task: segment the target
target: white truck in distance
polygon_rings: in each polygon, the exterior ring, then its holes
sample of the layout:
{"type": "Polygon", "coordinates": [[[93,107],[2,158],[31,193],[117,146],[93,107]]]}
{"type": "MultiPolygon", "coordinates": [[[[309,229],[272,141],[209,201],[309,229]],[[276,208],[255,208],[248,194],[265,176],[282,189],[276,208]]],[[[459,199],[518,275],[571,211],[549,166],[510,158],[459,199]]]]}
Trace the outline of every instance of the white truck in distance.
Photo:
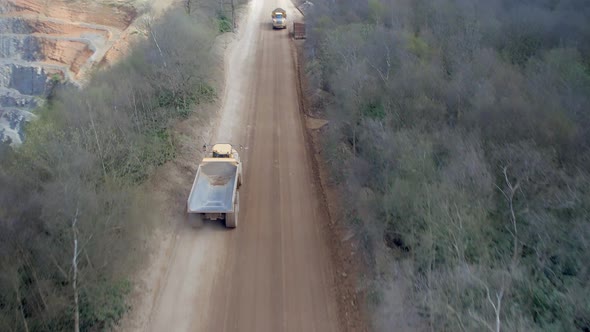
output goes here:
{"type": "Polygon", "coordinates": [[[281,8],[276,8],[276,9],[272,11],[272,19],[273,29],[283,29],[287,27],[287,25],[286,21],[287,15],[285,10],[281,8]]]}
{"type": "Polygon", "coordinates": [[[187,213],[191,214],[195,217],[205,220],[224,220],[226,228],[236,228],[238,223],[239,201],[239,194],[238,190],[242,183],[242,165],[237,151],[229,144],[215,144],[209,157],[204,158],[198,168],[187,203],[187,213]]]}

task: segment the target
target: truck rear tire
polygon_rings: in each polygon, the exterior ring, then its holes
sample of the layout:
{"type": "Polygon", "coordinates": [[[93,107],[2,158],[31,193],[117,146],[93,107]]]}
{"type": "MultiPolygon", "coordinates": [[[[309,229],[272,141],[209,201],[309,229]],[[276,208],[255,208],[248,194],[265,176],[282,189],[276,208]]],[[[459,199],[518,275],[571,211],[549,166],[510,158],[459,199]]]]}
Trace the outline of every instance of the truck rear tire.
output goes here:
{"type": "Polygon", "coordinates": [[[225,223],[226,228],[236,228],[238,225],[239,205],[239,193],[240,192],[236,193],[236,199],[234,205],[234,212],[232,213],[228,213],[226,214],[225,223]]]}

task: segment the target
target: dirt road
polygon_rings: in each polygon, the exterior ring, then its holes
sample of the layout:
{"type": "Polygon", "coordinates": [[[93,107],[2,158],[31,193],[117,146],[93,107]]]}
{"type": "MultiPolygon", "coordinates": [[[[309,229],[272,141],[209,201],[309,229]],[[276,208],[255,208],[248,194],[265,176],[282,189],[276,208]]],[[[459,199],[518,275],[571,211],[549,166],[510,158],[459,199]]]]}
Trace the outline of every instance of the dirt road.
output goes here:
{"type": "Polygon", "coordinates": [[[226,61],[226,86],[223,109],[213,142],[230,142],[243,145],[245,179],[240,194],[241,204],[239,226],[236,230],[226,230],[221,223],[208,222],[192,227],[185,222],[178,222],[176,237],[154,297],[153,308],[146,326],[156,331],[341,331],[337,310],[333,265],[322,229],[324,220],[305,142],[304,129],[300,115],[294,59],[287,30],[271,30],[270,11],[278,6],[286,9],[290,19],[299,14],[289,0],[252,0],[247,18],[239,28],[240,40],[231,48],[226,61]]]}

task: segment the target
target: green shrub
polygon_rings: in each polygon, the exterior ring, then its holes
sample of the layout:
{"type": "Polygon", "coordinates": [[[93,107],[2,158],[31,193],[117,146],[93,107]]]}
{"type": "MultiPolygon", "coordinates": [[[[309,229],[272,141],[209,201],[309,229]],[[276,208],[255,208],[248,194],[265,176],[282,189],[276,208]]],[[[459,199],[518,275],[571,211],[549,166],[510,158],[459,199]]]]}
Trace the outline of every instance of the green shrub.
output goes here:
{"type": "Polygon", "coordinates": [[[224,13],[219,13],[217,18],[218,22],[218,31],[222,33],[231,32],[233,31],[231,19],[227,17],[224,13]]]}

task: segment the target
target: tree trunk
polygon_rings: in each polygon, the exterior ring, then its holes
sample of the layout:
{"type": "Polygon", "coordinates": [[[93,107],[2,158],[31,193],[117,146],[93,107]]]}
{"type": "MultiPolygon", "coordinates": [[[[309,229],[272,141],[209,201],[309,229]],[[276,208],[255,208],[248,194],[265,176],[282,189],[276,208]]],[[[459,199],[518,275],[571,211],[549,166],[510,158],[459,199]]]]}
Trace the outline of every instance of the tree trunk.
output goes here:
{"type": "Polygon", "coordinates": [[[161,48],[160,47],[155,35],[154,31],[151,26],[151,22],[148,26],[149,31],[156,46],[162,59],[164,68],[168,68],[167,67],[166,59],[161,48]]]}
{"type": "Polygon", "coordinates": [[[186,10],[188,15],[190,16],[191,12],[191,1],[193,0],[185,0],[185,4],[186,10]]]}
{"type": "Polygon", "coordinates": [[[29,332],[29,328],[28,325],[24,312],[22,304],[22,300],[20,294],[19,286],[17,282],[15,285],[15,290],[17,298],[18,305],[19,307],[19,311],[22,318],[24,327],[26,332],[29,332]]]}
{"type": "Polygon", "coordinates": [[[77,228],[76,227],[78,216],[78,208],[72,222],[72,227],[74,243],[74,251],[72,260],[73,276],[73,281],[72,285],[74,293],[74,301],[75,305],[74,318],[75,325],[74,332],[80,332],[79,311],[79,300],[77,282],[78,271],[77,268],[78,244],[77,228]]]}
{"type": "Polygon", "coordinates": [[[102,150],[98,136],[95,124],[92,115],[92,111],[90,103],[86,101],[89,117],[91,121],[91,125],[94,135],[100,159],[101,159],[101,163],[104,177],[107,178],[107,174],[102,150]]]}
{"type": "Polygon", "coordinates": [[[235,32],[236,27],[235,18],[235,6],[234,1],[236,0],[231,0],[231,4],[232,18],[232,32],[235,32]]]}

